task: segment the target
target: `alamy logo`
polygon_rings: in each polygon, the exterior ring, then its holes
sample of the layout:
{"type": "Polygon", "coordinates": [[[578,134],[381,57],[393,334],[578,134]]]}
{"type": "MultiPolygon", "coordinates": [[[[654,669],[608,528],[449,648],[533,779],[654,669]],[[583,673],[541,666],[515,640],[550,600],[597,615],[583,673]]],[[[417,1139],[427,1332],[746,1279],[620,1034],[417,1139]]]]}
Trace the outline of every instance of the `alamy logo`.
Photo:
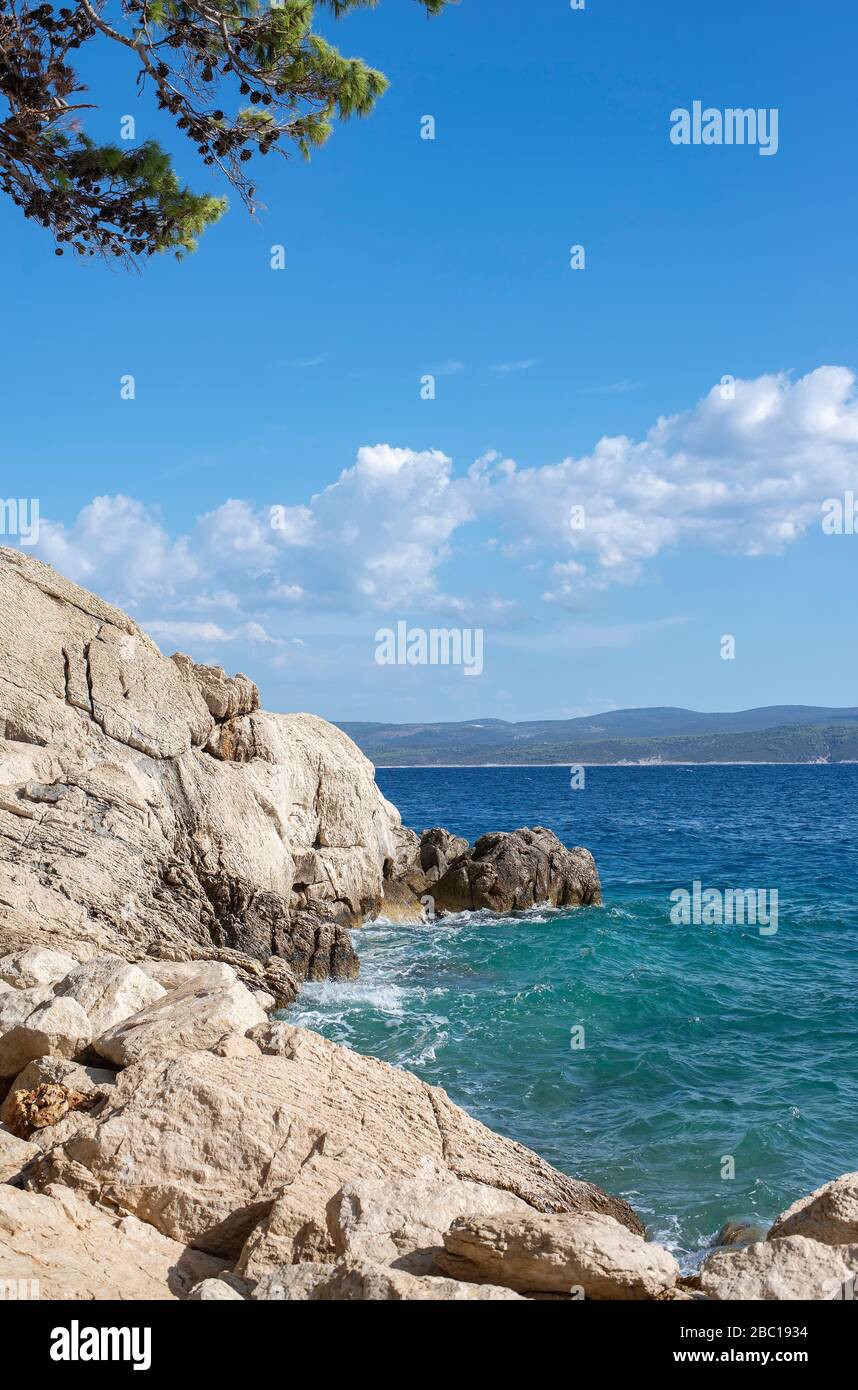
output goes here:
{"type": "Polygon", "coordinates": [[[36,1279],[28,1279],[8,1278],[0,1276],[0,1301],[27,1301],[40,1299],[41,1295],[40,1281],[36,1279]]]}
{"type": "Polygon", "coordinates": [[[399,621],[395,628],[381,628],[375,634],[375,662],[380,665],[450,665],[461,666],[465,676],[477,676],[483,673],[483,629],[437,629],[409,628],[405,621],[399,621]]]}
{"type": "Polygon", "coordinates": [[[708,888],[704,890],[700,881],[694,881],[690,892],[683,888],[674,889],[669,896],[673,906],[670,912],[670,920],[675,925],[745,925],[758,927],[760,935],[768,936],[776,934],[778,929],[778,889],[726,889],[708,888]]]}
{"type": "Polygon", "coordinates": [[[671,124],[670,139],[676,145],[756,145],[761,156],[773,156],[779,151],[779,109],[704,108],[701,101],[693,101],[691,109],[677,107],[670,115],[671,124]]]}
{"type": "Polygon", "coordinates": [[[151,1328],[107,1327],[81,1326],[78,1320],[72,1320],[70,1327],[57,1327],[52,1330],[50,1356],[53,1361],[70,1362],[115,1361],[132,1362],[134,1370],[149,1370],[151,1366],[151,1328]]]}
{"type": "Polygon", "coordinates": [[[822,505],[823,516],[822,523],[822,532],[827,535],[855,535],[858,531],[858,511],[853,490],[846,490],[842,498],[830,498],[825,500],[822,505]]]}
{"type": "Polygon", "coordinates": [[[19,538],[22,545],[31,546],[38,544],[39,534],[39,499],[10,499],[0,499],[0,535],[19,538]]]}

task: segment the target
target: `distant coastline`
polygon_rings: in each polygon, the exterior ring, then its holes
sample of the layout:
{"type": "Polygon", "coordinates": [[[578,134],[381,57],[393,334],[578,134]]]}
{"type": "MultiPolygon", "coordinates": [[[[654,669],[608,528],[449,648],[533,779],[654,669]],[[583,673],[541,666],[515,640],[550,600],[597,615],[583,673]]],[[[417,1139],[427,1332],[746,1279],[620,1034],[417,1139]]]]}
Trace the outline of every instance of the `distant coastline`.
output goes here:
{"type": "Polygon", "coordinates": [[[778,706],[727,713],[704,713],[669,707],[609,711],[594,717],[516,723],[497,719],[451,722],[399,724],[344,722],[339,724],[376,766],[597,766],[804,765],[858,763],[858,707],[841,709],[815,706],[778,706]]]}
{"type": "MultiPolygon", "coordinates": [[[[790,767],[803,766],[845,766],[858,764],[858,758],[834,761],[815,759],[794,761],[752,760],[736,760],[697,762],[692,761],[648,760],[637,762],[626,761],[608,762],[591,762],[580,760],[574,765],[586,767],[604,767],[633,769],[644,768],[685,767],[690,768],[740,766],[790,767]]],[[[540,763],[489,762],[477,763],[400,763],[378,762],[375,766],[388,770],[436,770],[506,768],[513,770],[552,767],[570,767],[570,759],[556,762],[540,763]]]]}

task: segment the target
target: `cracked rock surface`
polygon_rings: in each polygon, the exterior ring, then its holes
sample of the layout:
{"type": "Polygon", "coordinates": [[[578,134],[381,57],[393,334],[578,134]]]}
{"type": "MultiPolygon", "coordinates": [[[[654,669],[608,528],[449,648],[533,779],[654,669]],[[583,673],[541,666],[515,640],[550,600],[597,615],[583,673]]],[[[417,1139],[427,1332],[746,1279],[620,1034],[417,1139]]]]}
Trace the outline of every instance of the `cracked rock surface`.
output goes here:
{"type": "Polygon", "coordinates": [[[382,865],[392,854],[400,817],[375,787],[373,767],[343,732],[310,714],[275,715],[260,710],[257,687],[246,676],[228,677],[219,667],[198,667],[187,657],[166,658],[128,616],[18,550],[0,549],[0,955],[34,945],[80,960],[110,953],[126,960],[213,958],[230,964],[277,999],[288,1003],[303,978],[352,978],[358,969],[348,930],[376,912],[382,900],[382,865]]]}

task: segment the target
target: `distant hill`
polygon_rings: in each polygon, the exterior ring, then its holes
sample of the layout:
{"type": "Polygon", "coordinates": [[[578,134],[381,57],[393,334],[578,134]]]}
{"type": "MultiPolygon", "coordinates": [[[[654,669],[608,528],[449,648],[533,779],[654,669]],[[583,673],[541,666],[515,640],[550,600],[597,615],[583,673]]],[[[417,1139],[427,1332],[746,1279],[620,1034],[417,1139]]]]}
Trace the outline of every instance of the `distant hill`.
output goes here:
{"type": "Polygon", "coordinates": [[[705,713],[670,707],[617,710],[591,717],[516,723],[488,718],[465,722],[397,724],[346,722],[339,724],[377,766],[556,763],[677,762],[801,762],[858,760],[858,707],[844,709],[809,706],[773,706],[730,713],[705,713]]]}

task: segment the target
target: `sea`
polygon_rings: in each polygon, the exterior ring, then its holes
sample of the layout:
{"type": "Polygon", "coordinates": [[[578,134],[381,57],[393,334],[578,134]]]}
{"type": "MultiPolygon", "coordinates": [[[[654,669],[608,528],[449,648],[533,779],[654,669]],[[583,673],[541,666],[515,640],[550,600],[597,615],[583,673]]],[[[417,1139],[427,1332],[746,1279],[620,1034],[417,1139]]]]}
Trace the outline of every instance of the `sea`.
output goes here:
{"type": "Polygon", "coordinates": [[[558,1168],[625,1197],[686,1268],[692,1269],[728,1219],[766,1226],[791,1202],[858,1163],[858,765],[587,767],[582,788],[564,767],[379,768],[377,782],[414,830],[440,825],[471,840],[487,831],[546,825],[565,843],[591,849],[602,877],[604,906],[561,910],[538,909],[502,917],[466,912],[422,927],[373,922],[352,933],[362,966],[356,983],[306,985],[287,1017],[350,1047],[416,1073],[493,1129],[529,1146],[558,1168]],[[710,920],[718,911],[681,913],[682,889],[691,901],[695,882],[699,892],[753,889],[777,909],[769,925],[710,920]]]}

